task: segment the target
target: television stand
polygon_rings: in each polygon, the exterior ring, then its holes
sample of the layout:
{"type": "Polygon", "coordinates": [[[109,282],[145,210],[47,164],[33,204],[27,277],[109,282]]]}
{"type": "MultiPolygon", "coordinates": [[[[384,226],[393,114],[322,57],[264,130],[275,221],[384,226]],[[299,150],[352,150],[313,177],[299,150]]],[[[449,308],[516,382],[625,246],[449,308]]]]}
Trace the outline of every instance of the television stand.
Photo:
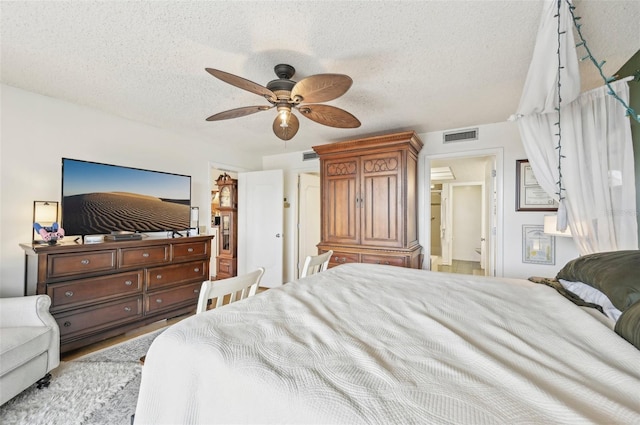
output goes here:
{"type": "Polygon", "coordinates": [[[54,245],[20,244],[26,254],[26,288],[36,288],[36,294],[48,294],[52,300],[50,310],[60,328],[61,352],[67,352],[160,320],[174,317],[195,311],[202,282],[208,279],[212,236],[204,235],[176,239],[164,238],[83,244],[73,242],[54,245]]]}

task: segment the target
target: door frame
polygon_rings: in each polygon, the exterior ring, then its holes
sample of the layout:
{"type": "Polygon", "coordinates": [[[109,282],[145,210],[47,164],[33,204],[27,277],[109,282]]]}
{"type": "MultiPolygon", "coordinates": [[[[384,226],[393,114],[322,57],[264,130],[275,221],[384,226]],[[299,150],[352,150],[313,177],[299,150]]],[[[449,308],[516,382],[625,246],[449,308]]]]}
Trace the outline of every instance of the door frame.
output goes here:
{"type": "MultiPolygon", "coordinates": [[[[424,200],[430,200],[430,191],[431,181],[430,176],[432,160],[460,159],[467,158],[491,156],[495,157],[495,199],[490,195],[490,202],[486,210],[495,212],[491,221],[491,227],[488,232],[488,241],[489,256],[488,275],[502,277],[504,273],[503,263],[504,253],[504,189],[504,153],[502,148],[492,148],[445,153],[430,155],[425,155],[422,169],[425,171],[422,177],[424,194],[422,195],[420,220],[422,240],[429,243],[422,244],[424,255],[423,268],[429,269],[431,249],[430,245],[431,229],[429,217],[430,213],[429,203],[424,200]]],[[[488,186],[485,190],[492,190],[488,186]]]]}

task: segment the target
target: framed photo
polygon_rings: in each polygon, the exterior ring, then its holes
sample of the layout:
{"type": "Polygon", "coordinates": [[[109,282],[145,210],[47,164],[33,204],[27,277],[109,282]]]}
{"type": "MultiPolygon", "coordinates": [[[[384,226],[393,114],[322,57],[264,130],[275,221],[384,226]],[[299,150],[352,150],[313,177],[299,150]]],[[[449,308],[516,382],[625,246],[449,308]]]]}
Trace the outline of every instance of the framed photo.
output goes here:
{"type": "Polygon", "coordinates": [[[555,237],[544,233],[544,226],[540,225],[523,225],[522,228],[523,233],[522,237],[523,243],[523,255],[522,259],[523,263],[529,263],[549,265],[555,265],[555,237]]]}
{"type": "Polygon", "coordinates": [[[537,180],[530,165],[528,160],[516,160],[516,211],[557,211],[558,207],[558,203],[542,189],[537,180]]]}

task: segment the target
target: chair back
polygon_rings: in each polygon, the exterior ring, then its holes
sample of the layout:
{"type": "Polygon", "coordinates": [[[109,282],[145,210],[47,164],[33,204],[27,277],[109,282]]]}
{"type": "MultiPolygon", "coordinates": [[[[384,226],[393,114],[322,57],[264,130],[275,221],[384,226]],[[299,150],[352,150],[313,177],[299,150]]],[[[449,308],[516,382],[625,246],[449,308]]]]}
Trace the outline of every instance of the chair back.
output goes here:
{"type": "Polygon", "coordinates": [[[225,297],[229,296],[227,304],[255,295],[258,286],[265,269],[259,268],[252,272],[242,275],[221,280],[213,281],[208,280],[203,282],[200,291],[196,314],[202,313],[207,310],[208,302],[210,300],[216,299],[215,303],[212,303],[214,309],[224,305],[225,297]]]}
{"type": "Polygon", "coordinates": [[[334,251],[330,250],[322,254],[315,256],[307,256],[300,277],[301,278],[326,270],[333,252],[334,251]]]}

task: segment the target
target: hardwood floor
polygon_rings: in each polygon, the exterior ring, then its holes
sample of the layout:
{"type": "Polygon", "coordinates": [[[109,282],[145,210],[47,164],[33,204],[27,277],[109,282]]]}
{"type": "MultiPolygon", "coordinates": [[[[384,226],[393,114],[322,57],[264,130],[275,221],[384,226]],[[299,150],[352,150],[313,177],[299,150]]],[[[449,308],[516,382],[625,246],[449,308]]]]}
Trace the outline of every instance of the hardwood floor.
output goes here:
{"type": "Polygon", "coordinates": [[[133,330],[128,332],[90,345],[61,354],[60,361],[70,361],[95,351],[109,347],[120,343],[155,330],[163,328],[179,322],[193,314],[189,314],[166,320],[162,320],[133,330]]]}
{"type": "Polygon", "coordinates": [[[443,272],[457,273],[462,274],[479,275],[483,275],[485,274],[483,269],[481,269],[480,262],[469,261],[459,260],[452,260],[452,265],[438,265],[438,271],[443,272]]]}

